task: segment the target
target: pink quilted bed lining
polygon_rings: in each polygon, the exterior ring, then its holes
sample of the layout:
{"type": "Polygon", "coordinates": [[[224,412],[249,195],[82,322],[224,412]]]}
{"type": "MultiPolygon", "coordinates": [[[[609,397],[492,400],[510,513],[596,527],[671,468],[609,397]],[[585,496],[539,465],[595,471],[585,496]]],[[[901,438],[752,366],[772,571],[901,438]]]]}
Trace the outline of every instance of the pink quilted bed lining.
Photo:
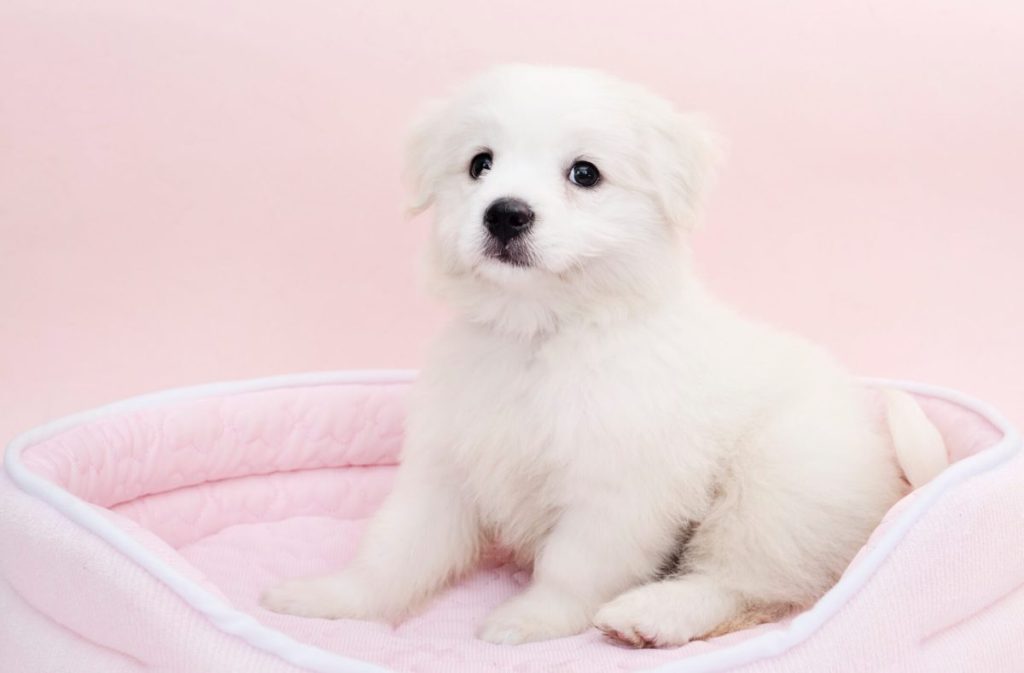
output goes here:
{"type": "MultiPolygon", "coordinates": [[[[343,565],[354,550],[365,521],[389,490],[400,446],[407,383],[328,384],[267,390],[189,400],[98,418],[24,448],[20,459],[25,467],[94,507],[168,565],[264,625],[317,648],[399,671],[439,673],[455,670],[536,672],[583,670],[593,673],[646,670],[722,648],[786,625],[770,625],[674,650],[634,650],[610,644],[595,629],[573,638],[514,647],[493,646],[474,639],[474,630],[490,609],[522,588],[526,575],[494,561],[432,603],[427,610],[395,628],[380,623],[302,619],[268,613],[256,604],[260,590],[282,578],[318,573],[343,565]]],[[[953,460],[961,460],[997,443],[1004,433],[976,412],[942,399],[920,397],[923,407],[944,434],[953,460]]],[[[917,495],[913,494],[894,507],[852,567],[917,495]]]]}

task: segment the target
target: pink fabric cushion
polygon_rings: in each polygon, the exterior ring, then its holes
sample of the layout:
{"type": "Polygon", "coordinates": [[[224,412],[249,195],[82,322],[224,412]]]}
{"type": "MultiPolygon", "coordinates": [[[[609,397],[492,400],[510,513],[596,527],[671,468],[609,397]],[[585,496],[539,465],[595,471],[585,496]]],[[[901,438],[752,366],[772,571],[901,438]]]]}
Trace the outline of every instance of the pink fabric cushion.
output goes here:
{"type": "MultiPolygon", "coordinates": [[[[675,662],[691,662],[697,671],[708,656],[750,642],[770,654],[772,635],[800,625],[769,625],[677,649],[637,651],[611,644],[594,629],[576,637],[515,647],[494,646],[474,639],[474,630],[489,610],[522,587],[526,576],[495,559],[397,628],[375,622],[310,620],[273,614],[257,606],[259,591],[282,578],[322,572],[343,565],[354,549],[366,519],[389,490],[398,455],[407,385],[399,382],[367,382],[285,387],[200,397],[99,417],[28,445],[19,452],[21,466],[97,512],[152,557],[242,616],[203,614],[178,601],[173,610],[192,629],[206,634],[212,652],[169,653],[190,646],[180,635],[160,628],[178,591],[136,572],[101,578],[66,569],[74,555],[59,545],[52,550],[30,515],[40,504],[6,480],[0,483],[0,506],[23,515],[16,523],[0,515],[2,540],[28,539],[20,553],[0,555],[4,580],[37,613],[47,614],[77,637],[147,665],[195,655],[207,666],[231,647],[267,659],[258,670],[292,670],[292,665],[259,650],[276,637],[260,625],[322,651],[306,670],[352,670],[350,659],[371,662],[391,670],[428,673],[453,671],[584,672],[642,671],[675,662]],[[242,617],[237,635],[225,634],[222,623],[242,617]],[[77,583],[56,590],[72,574],[77,583]],[[124,615],[143,614],[130,624],[124,615]]],[[[960,508],[937,518],[935,505],[888,554],[893,557],[822,625],[784,658],[797,657],[814,643],[811,656],[841,662],[868,642],[879,644],[877,659],[889,665],[903,657],[923,657],[922,638],[940,647],[944,632],[1002,599],[1021,600],[1013,592],[1024,580],[1019,554],[1004,553],[1012,542],[984,517],[1020,526],[1024,502],[1010,487],[1010,475],[1022,473],[1019,459],[950,490],[938,503],[960,508]],[[947,572],[928,568],[952,564],[955,572],[986,574],[984,581],[967,583],[961,595],[950,593],[947,572]],[[906,628],[893,630],[893,618],[906,628]]],[[[923,406],[944,434],[952,457],[961,461],[997,444],[1005,433],[979,413],[944,399],[921,397],[923,406]]],[[[889,545],[886,535],[926,491],[918,491],[896,504],[846,574],[850,575],[879,544],[889,545]]],[[[112,547],[101,547],[94,562],[121,565],[126,560],[112,547]]],[[[72,538],[90,533],[58,517],[53,525],[72,538]]],[[[779,659],[766,659],[740,670],[773,670],[779,659]]],[[[8,661],[0,649],[0,670],[19,670],[24,660],[8,661]]]]}

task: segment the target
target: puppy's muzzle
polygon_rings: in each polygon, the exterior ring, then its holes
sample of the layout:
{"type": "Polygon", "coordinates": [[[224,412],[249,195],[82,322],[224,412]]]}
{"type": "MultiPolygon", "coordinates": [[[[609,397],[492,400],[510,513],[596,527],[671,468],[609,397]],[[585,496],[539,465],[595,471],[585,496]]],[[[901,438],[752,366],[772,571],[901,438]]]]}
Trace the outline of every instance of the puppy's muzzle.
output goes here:
{"type": "Polygon", "coordinates": [[[484,224],[491,235],[504,245],[526,233],[532,225],[535,218],[534,212],[527,203],[519,199],[511,198],[502,198],[493,202],[486,210],[484,216],[484,224]]]}

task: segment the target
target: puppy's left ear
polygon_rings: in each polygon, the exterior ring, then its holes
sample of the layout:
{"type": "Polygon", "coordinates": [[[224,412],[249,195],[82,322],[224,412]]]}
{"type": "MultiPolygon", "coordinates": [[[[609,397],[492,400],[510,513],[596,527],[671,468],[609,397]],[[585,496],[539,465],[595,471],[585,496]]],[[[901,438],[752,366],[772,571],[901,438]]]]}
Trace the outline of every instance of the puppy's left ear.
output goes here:
{"type": "Polygon", "coordinates": [[[417,214],[425,210],[433,203],[443,168],[442,155],[443,140],[441,136],[446,102],[441,100],[434,100],[426,104],[407,132],[405,143],[405,163],[404,172],[409,191],[407,211],[410,216],[417,214]]]}
{"type": "Polygon", "coordinates": [[[651,178],[666,218],[674,225],[686,231],[693,230],[698,221],[704,196],[712,181],[721,157],[719,140],[701,116],[667,111],[654,124],[655,133],[650,154],[651,164],[651,178]]]}

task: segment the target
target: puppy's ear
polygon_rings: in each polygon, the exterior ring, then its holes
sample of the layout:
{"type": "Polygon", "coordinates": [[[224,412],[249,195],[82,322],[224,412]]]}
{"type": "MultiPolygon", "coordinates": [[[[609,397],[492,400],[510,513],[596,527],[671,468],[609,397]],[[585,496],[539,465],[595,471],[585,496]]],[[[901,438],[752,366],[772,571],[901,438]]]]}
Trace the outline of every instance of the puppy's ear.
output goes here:
{"type": "Polygon", "coordinates": [[[405,176],[409,191],[407,211],[410,216],[422,212],[432,204],[443,167],[442,160],[442,123],[447,102],[440,100],[427,102],[408,130],[405,142],[405,176]]]}
{"type": "Polygon", "coordinates": [[[650,154],[652,179],[663,211],[669,222],[685,231],[694,229],[698,220],[704,195],[710,185],[721,156],[718,139],[700,115],[683,114],[667,110],[660,114],[654,125],[655,133],[650,154]]]}

